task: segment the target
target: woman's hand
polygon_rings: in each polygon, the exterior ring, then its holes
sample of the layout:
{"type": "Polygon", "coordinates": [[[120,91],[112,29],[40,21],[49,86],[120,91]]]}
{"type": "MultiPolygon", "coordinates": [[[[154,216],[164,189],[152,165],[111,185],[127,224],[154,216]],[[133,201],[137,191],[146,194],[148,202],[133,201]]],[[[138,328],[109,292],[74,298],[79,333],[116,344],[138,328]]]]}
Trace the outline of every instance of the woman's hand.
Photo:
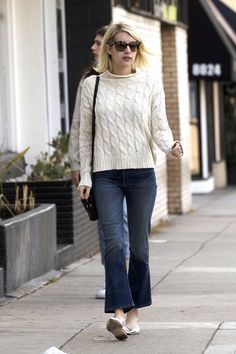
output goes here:
{"type": "Polygon", "coordinates": [[[73,184],[77,187],[78,187],[80,180],[80,171],[78,170],[74,170],[76,171],[71,171],[71,176],[73,184]]]}
{"type": "Polygon", "coordinates": [[[87,186],[79,186],[77,189],[77,190],[79,193],[81,199],[88,199],[88,198],[90,194],[91,187],[87,186]]]}
{"type": "Polygon", "coordinates": [[[183,156],[183,149],[181,143],[178,141],[176,141],[174,145],[173,144],[171,151],[172,149],[172,155],[175,157],[179,157],[183,156]]]}

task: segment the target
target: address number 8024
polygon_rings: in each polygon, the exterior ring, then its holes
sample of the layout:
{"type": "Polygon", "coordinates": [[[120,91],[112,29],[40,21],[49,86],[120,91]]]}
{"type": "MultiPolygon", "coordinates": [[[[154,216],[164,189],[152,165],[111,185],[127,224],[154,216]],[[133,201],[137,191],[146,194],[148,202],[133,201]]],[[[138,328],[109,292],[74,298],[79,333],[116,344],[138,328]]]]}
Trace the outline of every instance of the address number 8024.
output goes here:
{"type": "Polygon", "coordinates": [[[205,63],[197,64],[199,63],[194,63],[192,66],[192,75],[195,76],[221,76],[222,72],[221,68],[221,64],[217,63],[216,64],[210,63],[205,63]]]}

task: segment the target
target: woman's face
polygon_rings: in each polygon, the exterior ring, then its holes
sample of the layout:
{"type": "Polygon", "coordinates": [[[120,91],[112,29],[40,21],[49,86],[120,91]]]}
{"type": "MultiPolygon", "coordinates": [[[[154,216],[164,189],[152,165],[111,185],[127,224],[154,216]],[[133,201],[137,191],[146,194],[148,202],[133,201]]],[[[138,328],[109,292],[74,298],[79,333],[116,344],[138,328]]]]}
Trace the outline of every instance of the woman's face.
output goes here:
{"type": "Polygon", "coordinates": [[[138,46],[138,42],[131,36],[126,32],[118,32],[115,36],[112,44],[107,46],[107,50],[108,54],[110,54],[112,62],[112,70],[115,74],[115,72],[124,71],[128,73],[131,73],[132,69],[132,65],[135,60],[137,54],[138,46]]]}
{"type": "Polygon", "coordinates": [[[97,34],[94,40],[94,42],[92,46],[91,45],[91,50],[93,55],[94,61],[97,62],[99,54],[100,51],[103,38],[100,34],[97,34]]]}

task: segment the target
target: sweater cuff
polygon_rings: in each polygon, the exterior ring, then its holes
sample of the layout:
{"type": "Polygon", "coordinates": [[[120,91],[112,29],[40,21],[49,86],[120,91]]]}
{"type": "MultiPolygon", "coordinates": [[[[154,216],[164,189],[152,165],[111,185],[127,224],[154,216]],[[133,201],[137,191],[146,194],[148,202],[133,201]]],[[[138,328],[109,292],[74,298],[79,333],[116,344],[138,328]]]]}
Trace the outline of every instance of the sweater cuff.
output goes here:
{"type": "Polygon", "coordinates": [[[172,154],[172,147],[173,147],[175,143],[173,140],[170,144],[170,141],[167,146],[167,144],[164,146],[159,146],[161,150],[165,153],[170,156],[174,156],[172,154]]]}
{"type": "Polygon", "coordinates": [[[81,174],[81,179],[79,185],[80,186],[85,186],[92,187],[92,183],[91,174],[86,172],[82,173],[81,174]]]}
{"type": "Polygon", "coordinates": [[[70,167],[72,171],[80,171],[80,162],[74,161],[70,161],[70,167]]]}

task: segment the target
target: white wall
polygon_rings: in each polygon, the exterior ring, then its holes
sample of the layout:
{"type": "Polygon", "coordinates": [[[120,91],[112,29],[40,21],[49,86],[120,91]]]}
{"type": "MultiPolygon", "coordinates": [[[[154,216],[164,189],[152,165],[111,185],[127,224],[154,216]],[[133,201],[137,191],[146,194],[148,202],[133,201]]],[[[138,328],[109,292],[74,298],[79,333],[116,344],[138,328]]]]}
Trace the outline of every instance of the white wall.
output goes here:
{"type": "Polygon", "coordinates": [[[58,52],[57,43],[57,29],[56,6],[56,0],[43,0],[44,25],[45,31],[44,39],[45,41],[45,51],[46,73],[47,80],[46,85],[47,98],[48,116],[48,141],[52,141],[52,140],[57,134],[61,129],[60,94],[59,81],[58,77],[59,73],[58,52]]]}
{"type": "MultiPolygon", "coordinates": [[[[113,10],[113,22],[117,22],[122,21],[128,23],[136,29],[143,39],[145,45],[152,53],[149,57],[150,65],[150,69],[154,70],[159,80],[162,80],[162,61],[161,38],[160,23],[159,21],[129,13],[122,8],[114,7],[113,10]]],[[[162,221],[167,219],[168,215],[167,206],[167,186],[166,163],[166,157],[164,153],[157,148],[157,162],[156,171],[157,185],[158,185],[156,201],[153,213],[152,220],[152,227],[154,227],[162,221]]]]}
{"type": "Polygon", "coordinates": [[[48,138],[49,134],[46,89],[45,49],[43,9],[42,0],[26,0],[22,1],[16,0],[8,0],[8,23],[9,55],[9,64],[11,92],[11,115],[10,117],[12,129],[11,134],[13,138],[10,149],[18,152],[29,146],[31,147],[26,156],[27,163],[32,162],[38,153],[47,149],[48,138]]]}
{"type": "Polygon", "coordinates": [[[6,0],[0,0],[0,153],[8,149],[9,141],[9,130],[7,118],[9,114],[9,96],[10,92],[9,85],[9,74],[7,69],[8,67],[8,50],[7,43],[8,45],[7,36],[7,11],[6,0]]]}

